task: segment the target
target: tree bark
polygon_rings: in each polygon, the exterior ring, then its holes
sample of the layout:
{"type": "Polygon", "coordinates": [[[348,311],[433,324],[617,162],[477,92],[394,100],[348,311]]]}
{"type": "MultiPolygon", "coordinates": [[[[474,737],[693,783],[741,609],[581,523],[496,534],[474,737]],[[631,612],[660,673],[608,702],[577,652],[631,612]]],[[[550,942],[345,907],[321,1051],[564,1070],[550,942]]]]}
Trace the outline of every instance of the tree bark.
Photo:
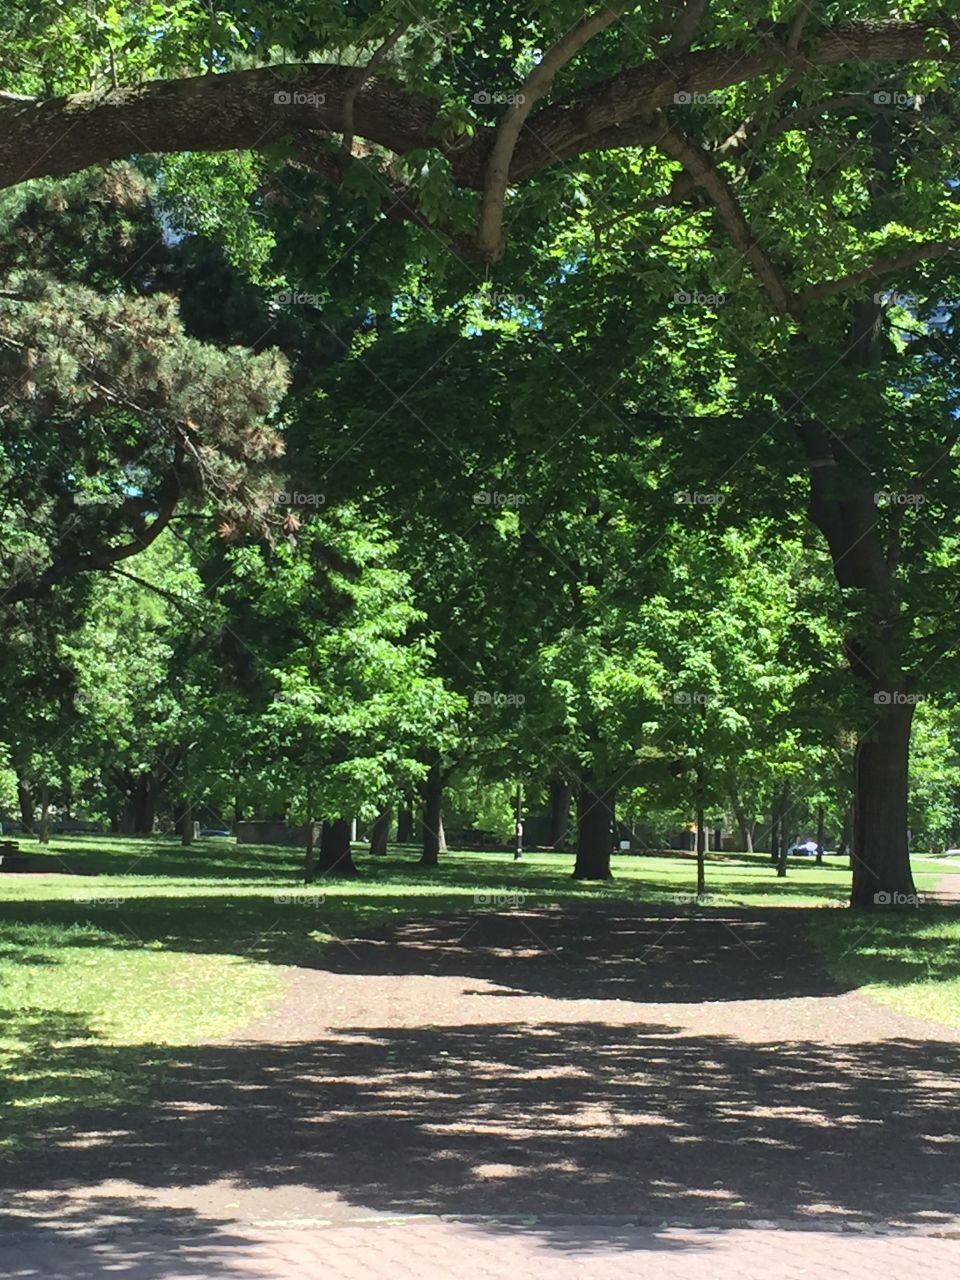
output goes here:
{"type": "Polygon", "coordinates": [[[696,844],[697,866],[697,886],[696,895],[698,899],[703,897],[706,891],[705,880],[705,856],[707,845],[707,833],[704,810],[704,767],[702,761],[698,761],[696,767],[696,844]]]}
{"type": "Polygon", "coordinates": [[[397,829],[397,844],[409,844],[414,842],[415,834],[413,805],[406,799],[398,810],[397,829]]]}
{"type": "Polygon", "coordinates": [[[817,846],[816,861],[817,865],[822,865],[823,861],[824,845],[824,806],[821,802],[817,807],[817,846]]]}
{"type": "Polygon", "coordinates": [[[392,819],[392,808],[388,805],[380,813],[375,821],[371,833],[369,853],[374,856],[384,856],[387,852],[388,840],[392,819]]]}
{"type": "Polygon", "coordinates": [[[25,834],[34,834],[34,801],[29,779],[27,773],[17,770],[17,782],[18,804],[22,829],[25,834]]]}
{"type": "Polygon", "coordinates": [[[49,844],[50,838],[50,828],[51,824],[49,802],[50,798],[48,782],[44,782],[39,786],[40,814],[38,828],[38,839],[40,844],[49,844]]]}
{"type": "Polygon", "coordinates": [[[359,874],[353,861],[350,841],[351,821],[345,818],[340,818],[332,822],[325,821],[322,827],[318,867],[322,875],[336,876],[353,878],[359,874]]]}
{"type": "Polygon", "coordinates": [[[615,789],[598,788],[597,783],[581,784],[578,797],[577,847],[573,877],[579,879],[611,879],[610,869],[613,811],[615,800],[615,789]]]}
{"type": "Polygon", "coordinates": [[[754,819],[749,819],[745,811],[739,803],[734,802],[734,813],[740,833],[743,850],[748,853],[754,853],[753,837],[755,824],[754,819]]]}
{"type": "Polygon", "coordinates": [[[147,773],[138,775],[131,796],[134,834],[153,835],[156,819],[157,789],[153,774],[147,773]]]}
{"type": "Polygon", "coordinates": [[[789,847],[787,820],[790,794],[789,787],[785,785],[781,790],[778,803],[778,823],[779,839],[777,865],[777,878],[785,878],[787,874],[787,851],[789,847]]]}
{"type": "MultiPolygon", "coordinates": [[[[844,641],[848,666],[863,690],[873,696],[875,721],[857,748],[854,771],[853,877],[852,906],[873,906],[875,895],[914,895],[907,836],[908,755],[913,705],[906,692],[901,611],[895,558],[889,558],[875,500],[876,472],[870,464],[867,443],[854,420],[846,432],[798,415],[795,426],[810,468],[809,517],[825,537],[839,588],[862,601],[861,614],[844,641]]],[[[860,301],[850,306],[850,340],[843,362],[854,369],[868,370],[878,367],[882,347],[881,304],[860,301]]],[[[817,350],[810,356],[816,378],[822,377],[817,350]]],[[[870,403],[858,411],[868,414],[870,403]]]]}
{"type": "Polygon", "coordinates": [[[569,815],[571,799],[571,788],[568,782],[562,779],[555,779],[550,782],[549,788],[550,818],[548,843],[553,850],[563,850],[567,842],[569,823],[569,815]]]}
{"type": "Polygon", "coordinates": [[[439,853],[446,848],[442,822],[443,778],[439,762],[435,762],[431,767],[423,784],[422,801],[422,852],[419,865],[428,866],[437,866],[439,853]]]}
{"type": "Polygon", "coordinates": [[[855,758],[855,793],[852,849],[853,885],[851,902],[854,907],[913,905],[916,900],[908,848],[907,817],[909,747],[914,706],[911,702],[878,707],[878,724],[860,741],[855,758]]]}

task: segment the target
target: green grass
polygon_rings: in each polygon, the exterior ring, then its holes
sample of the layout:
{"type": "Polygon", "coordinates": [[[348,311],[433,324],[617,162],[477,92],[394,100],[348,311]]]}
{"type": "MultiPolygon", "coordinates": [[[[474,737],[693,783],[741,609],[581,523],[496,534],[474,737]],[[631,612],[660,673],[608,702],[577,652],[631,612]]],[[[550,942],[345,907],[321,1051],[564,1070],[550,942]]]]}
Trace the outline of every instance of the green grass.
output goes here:
{"type": "Polygon", "coordinates": [[[852,913],[816,913],[810,920],[811,936],[830,973],[844,984],[860,989],[864,994],[912,1015],[960,1028],[960,908],[933,907],[868,918],[852,913]]]}
{"type": "MultiPolygon", "coordinates": [[[[327,948],[385,920],[479,910],[475,894],[523,894],[523,904],[533,908],[596,901],[693,902],[696,870],[692,857],[613,857],[614,880],[601,884],[572,881],[570,855],[529,853],[517,864],[508,853],[455,853],[430,872],[417,868],[415,850],[396,850],[386,859],[361,858],[361,880],[321,882],[307,890],[300,882],[299,851],[210,838],[185,849],[173,838],[67,836],[43,848],[25,838],[21,848],[46,875],[0,878],[0,1079],[8,1109],[0,1149],[13,1148],[79,1106],[127,1105],[149,1095],[171,1047],[228,1034],[249,1022],[282,992],[284,966],[317,963],[327,948]],[[118,1045],[139,1051],[116,1053],[118,1045]]],[[[841,860],[791,863],[787,880],[779,880],[765,855],[710,855],[707,871],[709,895],[701,906],[838,907],[849,892],[849,870],[841,860]]],[[[848,947],[842,925],[858,923],[842,911],[817,912],[817,938],[838,976],[853,975],[881,994],[903,995],[903,959],[890,982],[876,982],[870,951],[848,947]]],[[[916,863],[922,888],[944,872],[935,863],[916,863]]],[[[913,971],[909,985],[924,990],[943,973],[913,971]]],[[[917,934],[934,966],[936,947],[917,934]]]]}

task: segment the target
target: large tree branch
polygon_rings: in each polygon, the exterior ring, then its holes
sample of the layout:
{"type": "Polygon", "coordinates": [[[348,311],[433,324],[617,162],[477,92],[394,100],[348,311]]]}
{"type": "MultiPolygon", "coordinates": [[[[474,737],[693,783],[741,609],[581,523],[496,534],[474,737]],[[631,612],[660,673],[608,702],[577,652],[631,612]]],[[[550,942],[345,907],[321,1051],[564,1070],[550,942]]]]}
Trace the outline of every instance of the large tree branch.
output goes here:
{"type": "Polygon", "coordinates": [[[874,280],[880,280],[897,272],[926,261],[933,261],[960,250],[960,238],[950,240],[919,243],[895,255],[879,259],[856,271],[809,286],[795,295],[793,307],[800,310],[821,299],[836,295],[874,280]]]}
{"type": "Polygon", "coordinates": [[[732,245],[757,275],[778,312],[786,315],[792,308],[790,295],[772,259],[754,234],[740,204],[729,183],[709,153],[661,117],[656,145],[666,155],[680,163],[693,182],[707,192],[723,222],[732,245]]]}
{"type": "Polygon", "coordinates": [[[523,127],[534,106],[551,88],[556,75],[594,35],[599,34],[617,20],[627,5],[619,4],[615,6],[605,6],[576,25],[546,52],[526,78],[500,121],[486,167],[483,198],[476,240],[481,254],[493,261],[501,256],[503,249],[503,207],[510,176],[511,162],[523,127]]]}

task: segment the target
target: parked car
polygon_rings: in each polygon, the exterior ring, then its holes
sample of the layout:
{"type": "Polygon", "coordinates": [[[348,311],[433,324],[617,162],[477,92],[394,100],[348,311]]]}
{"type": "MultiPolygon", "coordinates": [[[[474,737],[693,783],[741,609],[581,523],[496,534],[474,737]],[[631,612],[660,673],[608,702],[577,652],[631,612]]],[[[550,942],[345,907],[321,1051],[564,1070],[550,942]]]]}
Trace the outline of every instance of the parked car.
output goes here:
{"type": "Polygon", "coordinates": [[[787,850],[787,856],[810,857],[815,857],[817,852],[817,843],[813,840],[807,840],[790,846],[787,850]]]}
{"type": "Polygon", "coordinates": [[[222,828],[215,828],[211,827],[202,829],[199,833],[200,837],[229,837],[233,834],[229,830],[222,828]]]}

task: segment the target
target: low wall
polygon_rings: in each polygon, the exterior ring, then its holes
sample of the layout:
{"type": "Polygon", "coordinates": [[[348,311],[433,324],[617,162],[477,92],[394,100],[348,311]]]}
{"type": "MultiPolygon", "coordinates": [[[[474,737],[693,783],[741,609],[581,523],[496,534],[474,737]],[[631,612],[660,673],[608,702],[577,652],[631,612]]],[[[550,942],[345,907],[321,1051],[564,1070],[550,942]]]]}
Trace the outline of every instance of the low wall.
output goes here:
{"type": "MultiPolygon", "coordinates": [[[[286,822],[278,820],[255,820],[237,822],[236,827],[237,843],[306,846],[307,824],[291,827],[286,822]]],[[[317,822],[313,823],[315,844],[319,845],[322,824],[317,822]]]]}

